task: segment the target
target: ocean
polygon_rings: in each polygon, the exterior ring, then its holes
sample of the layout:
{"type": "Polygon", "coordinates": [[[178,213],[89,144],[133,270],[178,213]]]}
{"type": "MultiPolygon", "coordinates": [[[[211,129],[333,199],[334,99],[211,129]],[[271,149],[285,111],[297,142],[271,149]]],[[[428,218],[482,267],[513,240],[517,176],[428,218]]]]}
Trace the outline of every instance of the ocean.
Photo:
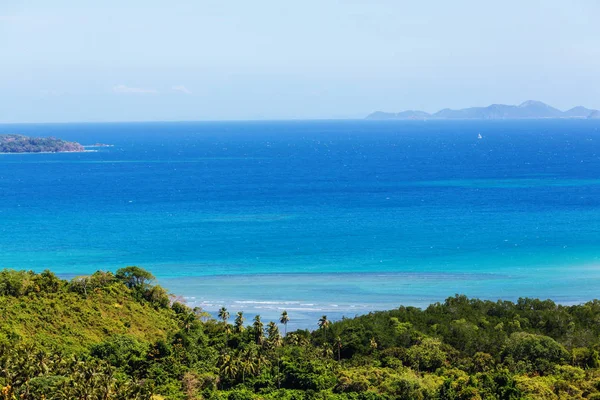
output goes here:
{"type": "Polygon", "coordinates": [[[600,297],[600,120],[525,120],[519,121],[315,121],[0,125],[0,132],[38,136],[54,136],[84,144],[103,143],[115,145],[84,153],[0,155],[0,268],[51,270],[66,278],[134,265],[150,270],[170,292],[212,313],[225,305],[232,314],[243,309],[249,322],[255,313],[270,321],[286,309],[291,319],[288,329],[315,328],[321,314],[333,319],[406,305],[423,307],[459,293],[487,299],[549,298],[568,305],[600,297]]]}

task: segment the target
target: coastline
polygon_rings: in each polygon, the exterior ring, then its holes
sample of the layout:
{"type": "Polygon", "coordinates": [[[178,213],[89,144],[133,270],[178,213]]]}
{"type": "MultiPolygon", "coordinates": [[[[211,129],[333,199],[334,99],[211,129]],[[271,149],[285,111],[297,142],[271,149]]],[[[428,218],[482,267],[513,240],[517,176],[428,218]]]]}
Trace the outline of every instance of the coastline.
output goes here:
{"type": "MultiPolygon", "coordinates": [[[[498,279],[500,285],[512,285],[506,279],[511,278],[520,280],[523,278],[490,274],[389,273],[372,273],[306,274],[278,274],[195,276],[178,277],[176,281],[158,277],[155,283],[166,289],[172,297],[192,308],[199,307],[217,320],[220,307],[225,307],[232,313],[242,311],[249,319],[258,314],[265,321],[278,321],[282,312],[287,311],[290,319],[289,326],[290,331],[300,329],[317,330],[317,320],[324,315],[333,322],[377,312],[396,310],[400,307],[413,307],[423,310],[457,295],[484,301],[509,301],[515,303],[521,298],[536,299],[543,301],[549,300],[558,305],[569,306],[581,305],[597,299],[597,291],[589,290],[585,295],[575,298],[571,295],[559,295],[552,293],[543,296],[529,290],[535,283],[513,287],[513,293],[499,294],[486,294],[488,285],[483,285],[480,291],[473,291],[486,276],[490,279],[498,279]],[[431,290],[431,277],[436,276],[453,275],[467,279],[454,282],[456,290],[449,290],[441,284],[445,279],[433,282],[437,292],[431,290]],[[404,282],[404,286],[394,286],[401,281],[389,278],[393,277],[400,278],[407,275],[416,277],[421,284],[417,292],[407,293],[406,288],[415,287],[416,282],[404,282]],[[387,295],[373,298],[374,288],[388,285],[387,295]],[[287,290],[275,291],[286,280],[295,284],[286,286],[287,290]],[[368,280],[369,275],[381,278],[379,282],[368,280]],[[352,286],[362,280],[364,287],[352,286]],[[248,286],[257,289],[252,293],[248,293],[248,286]],[[322,286],[314,284],[319,281],[327,281],[322,286]],[[300,281],[301,277],[309,277],[309,281],[300,281]],[[348,282],[347,277],[353,277],[355,282],[348,282]]],[[[577,270],[591,270],[600,271],[600,265],[578,265],[577,270]]],[[[86,274],[56,274],[62,279],[70,280],[86,274]]],[[[595,282],[599,279],[586,279],[595,282]]],[[[532,269],[532,273],[540,270],[532,269]]]]}
{"type": "MultiPolygon", "coordinates": [[[[532,267],[516,275],[515,269],[503,272],[489,273],[376,272],[368,273],[265,274],[245,275],[189,276],[174,278],[158,277],[158,283],[177,296],[184,299],[190,307],[199,307],[215,316],[221,306],[234,311],[243,311],[248,315],[260,315],[266,320],[276,320],[282,311],[287,310],[291,319],[290,327],[297,329],[314,329],[319,316],[326,315],[333,321],[373,312],[396,309],[400,306],[411,306],[424,309],[435,303],[457,294],[463,294],[471,298],[495,301],[500,300],[517,301],[520,297],[550,299],[558,304],[569,305],[581,304],[595,299],[598,295],[594,284],[600,277],[597,267],[592,277],[589,273],[584,279],[556,274],[556,267],[539,268],[532,267]],[[581,287],[577,296],[564,290],[570,287],[581,287]],[[545,287],[540,289],[539,279],[545,280],[545,287]],[[294,282],[289,286],[284,282],[294,282]]],[[[573,274],[580,270],[589,270],[594,267],[588,264],[569,267],[573,274]]]]}
{"type": "Polygon", "coordinates": [[[10,155],[29,154],[63,154],[67,153],[71,154],[76,153],[89,153],[98,152],[98,150],[86,150],[82,151],[68,151],[48,152],[0,152],[0,155],[10,155]]]}
{"type": "Polygon", "coordinates": [[[94,153],[100,151],[95,149],[114,147],[114,145],[100,144],[95,145],[80,145],[85,149],[83,150],[62,151],[48,152],[0,152],[0,155],[15,154],[53,154],[76,153],[94,153]]]}

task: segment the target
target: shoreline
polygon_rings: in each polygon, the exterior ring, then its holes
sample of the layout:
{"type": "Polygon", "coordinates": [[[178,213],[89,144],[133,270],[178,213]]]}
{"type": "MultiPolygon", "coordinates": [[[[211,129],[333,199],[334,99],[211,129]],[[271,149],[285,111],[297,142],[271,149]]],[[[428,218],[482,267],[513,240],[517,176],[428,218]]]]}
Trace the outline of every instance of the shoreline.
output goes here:
{"type": "MultiPolygon", "coordinates": [[[[560,276],[551,279],[543,278],[548,283],[543,289],[535,285],[540,269],[533,268],[522,275],[515,275],[512,270],[504,273],[433,273],[429,272],[385,273],[341,273],[228,275],[168,278],[157,277],[157,283],[186,302],[189,307],[199,307],[215,316],[221,306],[250,315],[258,314],[266,320],[276,320],[282,311],[287,310],[293,320],[290,326],[300,329],[315,327],[315,321],[323,314],[334,320],[407,306],[423,309],[458,294],[483,300],[516,302],[520,298],[533,298],[552,301],[557,304],[569,306],[587,303],[597,298],[597,293],[584,286],[576,297],[573,292],[565,292],[564,287],[576,287],[579,282],[566,280],[560,276]],[[284,282],[295,282],[285,286],[284,282]]],[[[594,268],[587,263],[579,268],[588,270],[594,268]]],[[[554,268],[548,267],[547,273],[551,275],[554,268]]],[[[589,281],[594,281],[595,277],[589,277],[589,281]]]]}
{"type": "Polygon", "coordinates": [[[82,151],[68,151],[48,152],[0,152],[0,155],[11,155],[30,154],[63,154],[84,153],[88,153],[99,152],[96,150],[86,150],[82,151]]]}
{"type": "MultiPolygon", "coordinates": [[[[331,298],[331,290],[326,285],[314,288],[312,293],[306,292],[302,289],[312,285],[308,282],[296,282],[304,296],[291,298],[285,296],[289,290],[278,293],[271,290],[272,282],[260,283],[260,278],[265,278],[263,274],[253,279],[237,276],[249,286],[260,287],[263,294],[271,294],[267,297],[256,296],[235,284],[228,283],[233,276],[221,276],[222,280],[212,281],[206,277],[197,277],[191,281],[189,277],[178,278],[188,284],[184,286],[170,284],[169,279],[165,280],[158,277],[156,283],[167,290],[173,298],[184,303],[190,308],[199,307],[217,320],[220,307],[226,307],[231,313],[241,311],[249,318],[259,314],[264,321],[277,321],[283,311],[287,311],[290,317],[289,330],[301,329],[316,330],[318,319],[324,315],[333,322],[377,312],[383,312],[405,307],[414,307],[424,311],[429,307],[439,303],[443,304],[447,299],[459,295],[478,300],[492,302],[505,301],[516,303],[521,298],[551,301],[557,305],[568,306],[583,305],[599,298],[595,293],[575,299],[568,295],[543,295],[532,293],[528,290],[520,290],[517,285],[513,288],[516,293],[503,295],[497,294],[486,295],[485,292],[476,293],[468,290],[464,280],[459,280],[465,290],[447,291],[441,289],[435,292],[427,284],[421,288],[426,291],[420,294],[406,293],[399,287],[395,294],[389,296],[384,302],[380,297],[373,299],[350,284],[345,289],[351,291],[352,302],[339,297],[331,298]],[[244,297],[231,296],[226,293],[242,293],[244,297]],[[205,292],[206,288],[212,288],[210,293],[205,292]]],[[[72,279],[76,274],[57,274],[62,279],[72,279]]],[[[371,273],[383,279],[389,278],[390,274],[371,273]]],[[[320,280],[324,277],[321,273],[313,278],[320,280]]],[[[270,276],[275,279],[279,277],[290,277],[279,275],[270,276]]],[[[581,268],[593,268],[588,263],[581,268]]]]}

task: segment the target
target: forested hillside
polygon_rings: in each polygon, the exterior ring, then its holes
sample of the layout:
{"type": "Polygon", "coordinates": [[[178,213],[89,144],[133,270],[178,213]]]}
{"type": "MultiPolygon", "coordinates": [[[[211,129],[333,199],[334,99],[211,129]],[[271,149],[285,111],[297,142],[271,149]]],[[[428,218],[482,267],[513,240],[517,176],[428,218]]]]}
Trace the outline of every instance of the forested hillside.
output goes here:
{"type": "Polygon", "coordinates": [[[298,331],[281,334],[292,314],[283,313],[280,321],[262,321],[260,316],[249,316],[222,308],[216,321],[199,309],[191,309],[169,297],[164,289],[153,285],[153,275],[136,267],[127,267],[114,273],[102,272],[68,281],[61,280],[50,272],[0,271],[0,399],[366,399],[600,399],[600,302],[594,301],[579,306],[561,306],[547,300],[521,299],[516,303],[483,301],[456,296],[422,310],[409,306],[331,323],[325,315],[315,323],[315,331],[298,331]]]}

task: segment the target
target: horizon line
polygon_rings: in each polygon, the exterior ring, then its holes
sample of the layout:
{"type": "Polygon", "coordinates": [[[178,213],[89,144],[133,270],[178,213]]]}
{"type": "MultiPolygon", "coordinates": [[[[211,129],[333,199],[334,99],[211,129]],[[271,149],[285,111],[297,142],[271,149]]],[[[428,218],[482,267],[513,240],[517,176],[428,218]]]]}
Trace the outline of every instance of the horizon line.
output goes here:
{"type": "Polygon", "coordinates": [[[230,122],[291,122],[314,121],[354,121],[367,120],[363,118],[358,117],[354,118],[296,118],[264,119],[179,119],[151,120],[123,120],[101,121],[83,121],[85,120],[77,121],[28,122],[6,122],[0,121],[0,126],[5,125],[45,125],[76,124],[118,124],[153,123],[188,123],[186,122],[201,123],[230,122]]]}
{"type": "Polygon", "coordinates": [[[281,119],[240,119],[190,120],[125,120],[121,121],[117,120],[113,121],[65,121],[43,122],[0,122],[0,126],[37,125],[49,125],[106,124],[152,124],[175,123],[246,123],[289,122],[303,122],[364,121],[368,123],[413,123],[417,122],[421,123],[425,121],[429,123],[442,122],[463,122],[467,121],[480,122],[485,121],[489,122],[510,121],[557,120],[591,120],[584,117],[533,117],[511,118],[482,119],[476,118],[465,118],[423,119],[372,119],[364,117],[362,118],[313,118],[281,119]]]}

